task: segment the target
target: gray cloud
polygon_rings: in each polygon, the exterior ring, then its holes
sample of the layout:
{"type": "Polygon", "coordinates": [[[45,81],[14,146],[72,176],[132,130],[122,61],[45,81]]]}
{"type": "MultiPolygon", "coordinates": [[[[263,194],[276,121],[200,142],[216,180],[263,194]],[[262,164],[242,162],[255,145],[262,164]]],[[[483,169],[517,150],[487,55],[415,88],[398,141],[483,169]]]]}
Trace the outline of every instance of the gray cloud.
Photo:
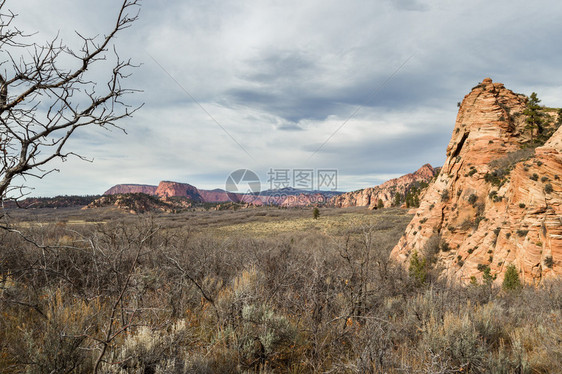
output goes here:
{"type": "MultiPolygon", "coordinates": [[[[511,1],[452,3],[444,1],[382,0],[373,2],[324,0],[276,2],[250,2],[156,0],[144,2],[140,21],[115,41],[121,53],[142,64],[130,79],[131,86],[144,90],[131,101],[147,103],[135,118],[122,122],[129,135],[92,129],[76,137],[71,145],[95,160],[92,164],[73,161],[55,165],[62,171],[43,180],[27,180],[39,195],[102,192],[112,184],[122,182],[156,183],[161,179],[174,179],[208,187],[221,182],[230,171],[243,166],[264,173],[270,167],[328,167],[340,169],[341,185],[352,190],[381,182],[383,178],[413,171],[426,162],[441,164],[456,116],[456,103],[487,75],[520,93],[537,92],[545,105],[562,106],[562,79],[559,73],[562,51],[555,47],[562,32],[562,4],[551,0],[533,4],[519,0],[511,1]],[[347,119],[345,126],[313,158],[312,153],[347,119]],[[213,120],[217,120],[254,158],[248,157],[213,120]],[[190,93],[214,118],[202,111],[177,83],[190,93]],[[410,57],[407,63],[392,76],[393,72],[410,57]]],[[[22,29],[39,32],[37,39],[45,40],[59,29],[67,41],[74,43],[73,30],[100,35],[110,27],[116,4],[111,0],[95,2],[67,0],[12,2],[8,5],[18,13],[22,29]]]]}

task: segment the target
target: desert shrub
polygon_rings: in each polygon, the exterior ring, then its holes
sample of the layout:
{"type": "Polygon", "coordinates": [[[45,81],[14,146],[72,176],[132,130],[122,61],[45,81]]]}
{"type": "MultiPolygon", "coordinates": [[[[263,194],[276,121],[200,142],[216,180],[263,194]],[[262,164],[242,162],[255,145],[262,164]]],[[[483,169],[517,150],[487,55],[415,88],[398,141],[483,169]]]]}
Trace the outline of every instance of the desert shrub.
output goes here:
{"type": "MultiPolygon", "coordinates": [[[[268,210],[266,217],[247,211],[186,213],[182,216],[135,217],[109,224],[69,228],[62,225],[29,226],[28,235],[51,246],[43,252],[17,235],[0,231],[0,367],[8,372],[61,372],[92,373],[103,347],[107,346],[97,373],[134,373],[353,372],[502,372],[557,372],[561,353],[559,337],[562,333],[562,295],[559,281],[537,287],[522,287],[519,293],[503,292],[498,288],[479,285],[476,278],[469,288],[447,284],[433,276],[433,258],[440,248],[440,236],[431,237],[421,254],[412,254],[409,273],[393,263],[388,256],[411,218],[393,209],[365,213],[365,218],[377,218],[369,224],[353,221],[327,232],[301,228],[255,234],[249,231],[222,234],[220,225],[247,223],[253,216],[293,225],[294,219],[310,222],[310,208],[299,210],[268,210]],[[115,338],[104,345],[109,327],[115,338]],[[192,231],[178,222],[188,217],[192,231]],[[205,227],[211,219],[215,226],[205,227]]],[[[488,265],[480,265],[484,282],[494,280],[488,265]]],[[[336,214],[326,208],[326,221],[336,214]]]]}
{"type": "Polygon", "coordinates": [[[553,188],[552,184],[548,183],[547,183],[544,188],[544,191],[549,194],[553,192],[553,188]]]}
{"type": "Polygon", "coordinates": [[[482,275],[482,279],[485,285],[490,286],[491,286],[493,282],[497,277],[497,275],[493,275],[492,276],[490,267],[487,265],[482,264],[478,264],[477,267],[478,270],[483,273],[482,275]]]}
{"type": "Polygon", "coordinates": [[[393,201],[393,206],[400,206],[403,200],[404,200],[404,196],[401,193],[397,192],[394,194],[393,201]]]}
{"type": "Polygon", "coordinates": [[[486,173],[484,176],[485,181],[493,185],[498,186],[502,186],[505,182],[511,171],[515,166],[518,163],[531,157],[534,152],[534,148],[525,148],[509,153],[501,158],[490,162],[491,171],[486,173]]]}
{"type": "Polygon", "coordinates": [[[185,362],[187,358],[185,350],[189,345],[190,332],[185,320],[178,320],[166,330],[162,331],[155,331],[146,326],[142,326],[135,331],[131,331],[124,340],[118,349],[113,352],[113,357],[108,361],[116,364],[105,363],[102,367],[103,372],[108,373],[122,374],[131,373],[145,373],[149,372],[157,374],[172,373],[181,373],[185,372],[185,362]]]}
{"type": "Polygon", "coordinates": [[[471,194],[468,199],[469,204],[473,205],[474,206],[477,201],[478,198],[477,195],[473,194],[471,194]]]}
{"type": "Polygon", "coordinates": [[[67,297],[62,290],[42,290],[46,293],[43,298],[37,300],[36,309],[27,313],[25,309],[17,308],[4,308],[3,313],[10,313],[12,317],[4,322],[1,330],[0,337],[10,343],[3,350],[4,357],[14,357],[14,364],[26,365],[32,373],[67,372],[76,368],[83,373],[92,369],[92,358],[85,349],[89,347],[85,335],[96,321],[101,305],[97,300],[87,303],[67,297]],[[14,319],[17,315],[18,319],[14,319]]]}
{"type": "Polygon", "coordinates": [[[519,290],[522,286],[517,269],[512,263],[511,265],[507,266],[506,271],[504,275],[504,279],[502,285],[502,289],[510,291],[519,290]]]}
{"type": "Polygon", "coordinates": [[[522,229],[518,229],[516,232],[519,237],[524,237],[528,234],[529,230],[522,229]]]}
{"type": "Polygon", "coordinates": [[[545,266],[549,268],[552,268],[554,263],[553,258],[552,256],[546,256],[544,262],[545,266]]]}
{"type": "Polygon", "coordinates": [[[428,266],[429,267],[433,266],[437,260],[439,252],[442,247],[447,242],[442,241],[440,235],[432,235],[425,244],[423,248],[423,252],[428,266]]]}
{"type": "Polygon", "coordinates": [[[410,276],[418,286],[425,284],[427,277],[427,263],[425,258],[420,258],[417,251],[416,251],[411,255],[410,259],[409,274],[410,276]]]}
{"type": "Polygon", "coordinates": [[[312,214],[313,215],[313,219],[315,219],[315,220],[319,218],[320,214],[320,212],[318,208],[316,207],[314,207],[312,214]]]}
{"type": "Polygon", "coordinates": [[[458,313],[446,313],[442,321],[431,321],[427,326],[420,344],[420,350],[427,352],[433,352],[437,353],[441,356],[444,363],[455,370],[467,372],[478,372],[482,370],[486,354],[486,348],[481,339],[475,327],[467,313],[458,313]]]}

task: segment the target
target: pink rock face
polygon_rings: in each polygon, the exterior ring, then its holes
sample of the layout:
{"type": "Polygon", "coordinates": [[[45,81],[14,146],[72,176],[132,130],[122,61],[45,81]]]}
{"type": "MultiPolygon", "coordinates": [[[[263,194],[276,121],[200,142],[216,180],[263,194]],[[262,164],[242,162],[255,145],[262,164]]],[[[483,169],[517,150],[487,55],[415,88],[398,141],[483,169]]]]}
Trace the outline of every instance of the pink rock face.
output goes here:
{"type": "Polygon", "coordinates": [[[524,281],[532,283],[562,275],[562,183],[562,128],[558,129],[545,145],[536,149],[522,149],[522,145],[530,138],[523,113],[527,99],[507,89],[500,83],[493,83],[488,77],[465,97],[460,108],[451,140],[447,148],[447,159],[436,181],[430,185],[405,233],[391,253],[391,257],[408,267],[411,253],[426,254],[435,250],[436,243],[442,243],[436,254],[438,267],[444,269],[442,275],[452,281],[467,283],[472,277],[481,280],[483,266],[488,266],[499,284],[508,265],[515,265],[524,281]]]}
{"type": "Polygon", "coordinates": [[[105,192],[104,191],[104,195],[122,194],[131,193],[143,193],[149,195],[154,195],[158,186],[135,184],[119,184],[112,187],[105,192]]]}
{"type": "Polygon", "coordinates": [[[154,194],[161,197],[187,197],[196,202],[204,201],[197,188],[191,185],[183,183],[173,182],[167,181],[163,181],[159,183],[159,184],[154,194]]]}
{"type": "Polygon", "coordinates": [[[225,191],[221,190],[198,190],[201,196],[205,202],[209,202],[213,203],[218,202],[226,202],[231,201],[230,197],[232,197],[232,194],[230,194],[225,191]]]}
{"type": "Polygon", "coordinates": [[[429,182],[434,176],[436,172],[434,168],[429,164],[425,164],[415,172],[407,174],[398,178],[391,179],[378,186],[373,187],[347,193],[334,197],[330,201],[331,204],[337,207],[366,206],[371,209],[375,209],[380,199],[385,207],[391,207],[395,193],[399,193],[403,195],[414,184],[418,182],[429,182]]]}

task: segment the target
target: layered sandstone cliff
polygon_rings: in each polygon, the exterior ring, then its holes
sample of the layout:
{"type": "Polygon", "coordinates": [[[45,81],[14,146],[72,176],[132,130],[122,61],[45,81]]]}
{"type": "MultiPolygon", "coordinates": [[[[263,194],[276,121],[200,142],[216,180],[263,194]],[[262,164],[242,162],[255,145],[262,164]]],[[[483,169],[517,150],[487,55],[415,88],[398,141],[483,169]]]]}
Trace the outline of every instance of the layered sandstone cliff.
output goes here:
{"type": "Polygon", "coordinates": [[[186,197],[190,198],[193,202],[200,202],[204,201],[198,189],[190,184],[175,182],[163,181],[159,183],[158,187],[155,192],[155,195],[165,198],[174,197],[186,197]]]}
{"type": "MultiPolygon", "coordinates": [[[[435,265],[449,279],[466,283],[473,277],[480,279],[485,268],[489,266],[492,275],[497,275],[497,282],[501,282],[506,267],[511,264],[515,265],[526,282],[536,282],[562,275],[562,161],[562,127],[544,145],[535,149],[529,146],[529,139],[533,136],[526,127],[524,111],[528,98],[505,88],[503,84],[486,79],[465,97],[460,107],[452,137],[447,149],[447,159],[436,181],[430,185],[413,219],[390,256],[407,266],[411,254],[416,252],[436,259],[435,265]]],[[[545,114],[545,118],[553,125],[554,119],[545,114]]]]}
{"type": "Polygon", "coordinates": [[[366,206],[372,209],[376,209],[380,199],[385,207],[390,207],[394,203],[397,192],[403,196],[414,186],[418,186],[423,182],[428,184],[436,174],[436,170],[429,164],[425,164],[419,169],[413,173],[410,173],[400,177],[389,180],[380,185],[373,187],[347,193],[335,197],[330,200],[330,204],[339,207],[366,206]]]}
{"type": "Polygon", "coordinates": [[[231,201],[231,198],[229,197],[233,195],[221,189],[209,190],[204,190],[198,189],[199,193],[204,201],[207,202],[226,202],[231,201]]]}
{"type": "Polygon", "coordinates": [[[141,193],[166,199],[174,197],[185,197],[194,202],[216,203],[227,202],[232,202],[257,206],[266,205],[278,205],[286,207],[295,207],[326,203],[330,198],[340,192],[328,192],[324,191],[312,192],[303,192],[300,190],[290,188],[271,191],[267,191],[259,195],[236,193],[232,193],[221,189],[207,190],[199,189],[189,184],[169,181],[161,181],[158,186],[131,184],[120,184],[112,187],[103,194],[106,195],[129,194],[141,193]]]}
{"type": "Polygon", "coordinates": [[[165,197],[187,197],[192,199],[197,202],[226,202],[231,201],[232,194],[230,194],[223,190],[218,189],[212,190],[200,190],[193,186],[185,183],[161,181],[158,186],[135,184],[119,184],[112,187],[105,192],[104,195],[128,194],[135,193],[142,193],[147,195],[165,197]]]}
{"type": "Polygon", "coordinates": [[[125,194],[130,193],[141,193],[149,195],[154,195],[158,186],[139,184],[118,184],[105,191],[103,195],[125,194]]]}

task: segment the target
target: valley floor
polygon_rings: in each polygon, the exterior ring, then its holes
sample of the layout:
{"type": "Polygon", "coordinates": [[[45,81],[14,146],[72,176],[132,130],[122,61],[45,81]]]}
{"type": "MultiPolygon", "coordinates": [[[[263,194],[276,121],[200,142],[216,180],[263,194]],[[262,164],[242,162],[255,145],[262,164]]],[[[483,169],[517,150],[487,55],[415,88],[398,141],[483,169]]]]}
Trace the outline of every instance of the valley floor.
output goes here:
{"type": "Polygon", "coordinates": [[[405,209],[323,208],[315,221],[311,209],[284,209],[264,207],[252,209],[133,215],[109,208],[82,210],[77,208],[17,210],[7,212],[13,232],[0,230],[0,372],[5,373],[315,373],[558,373],[562,359],[562,282],[505,291],[488,284],[474,284],[462,289],[438,281],[427,263],[419,265],[418,272],[409,274],[389,260],[389,254],[412,218],[405,209]]]}

